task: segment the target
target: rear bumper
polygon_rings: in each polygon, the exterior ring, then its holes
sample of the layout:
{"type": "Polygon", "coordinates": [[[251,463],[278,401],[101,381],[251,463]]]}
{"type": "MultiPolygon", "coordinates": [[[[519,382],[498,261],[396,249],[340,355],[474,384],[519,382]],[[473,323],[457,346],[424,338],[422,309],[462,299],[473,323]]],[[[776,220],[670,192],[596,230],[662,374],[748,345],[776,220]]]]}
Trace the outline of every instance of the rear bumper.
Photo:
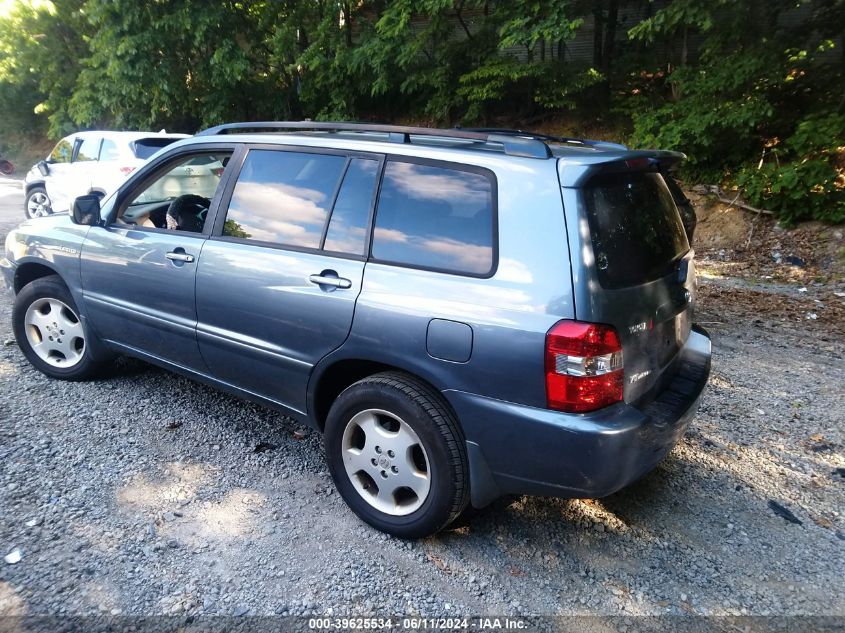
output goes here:
{"type": "Polygon", "coordinates": [[[620,403],[589,414],[568,414],[510,403],[463,392],[446,390],[444,394],[455,409],[464,429],[470,463],[472,505],[479,507],[504,494],[528,494],[578,498],[606,496],[628,485],[656,466],[669,452],[685,432],[696,410],[710,371],[711,347],[709,335],[697,326],[691,333],[673,368],[674,376],[664,391],[648,404],[638,407],[620,403]]]}

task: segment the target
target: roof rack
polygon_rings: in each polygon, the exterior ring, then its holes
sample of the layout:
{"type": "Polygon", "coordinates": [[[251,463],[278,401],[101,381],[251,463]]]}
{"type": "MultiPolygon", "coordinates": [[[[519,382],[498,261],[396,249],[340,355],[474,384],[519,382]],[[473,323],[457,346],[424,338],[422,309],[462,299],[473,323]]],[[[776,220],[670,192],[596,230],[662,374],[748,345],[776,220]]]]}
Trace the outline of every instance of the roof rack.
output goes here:
{"type": "Polygon", "coordinates": [[[597,149],[625,150],[629,149],[626,145],[610,142],[597,140],[558,136],[518,129],[500,128],[473,127],[469,128],[456,128],[459,129],[475,132],[517,136],[557,143],[565,143],[570,144],[583,145],[597,149]]]}
{"type": "Polygon", "coordinates": [[[411,136],[421,136],[468,140],[501,145],[505,154],[515,156],[543,159],[551,157],[552,152],[541,137],[528,134],[519,136],[512,131],[429,128],[360,123],[312,121],[272,121],[270,122],[241,122],[225,124],[209,128],[198,133],[197,136],[207,136],[225,134],[235,132],[276,130],[305,131],[350,132],[371,132],[387,134],[389,142],[407,144],[411,143],[411,136]]]}

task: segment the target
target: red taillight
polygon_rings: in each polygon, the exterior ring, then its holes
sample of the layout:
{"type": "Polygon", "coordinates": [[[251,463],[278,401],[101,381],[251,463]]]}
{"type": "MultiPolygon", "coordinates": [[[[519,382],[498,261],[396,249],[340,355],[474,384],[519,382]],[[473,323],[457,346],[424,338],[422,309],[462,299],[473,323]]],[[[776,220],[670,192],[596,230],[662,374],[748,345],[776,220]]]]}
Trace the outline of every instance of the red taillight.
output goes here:
{"type": "Polygon", "coordinates": [[[211,170],[213,174],[217,177],[222,177],[223,174],[225,169],[224,167],[220,167],[218,168],[212,168],[211,170]]]}
{"type": "Polygon", "coordinates": [[[652,165],[651,159],[647,158],[637,158],[633,159],[625,160],[625,164],[628,169],[635,170],[641,170],[646,169],[652,165]]]}
{"type": "Polygon", "coordinates": [[[622,346],[615,330],[612,326],[574,321],[560,321],[546,334],[545,361],[547,407],[568,412],[585,412],[595,410],[622,400],[624,388],[622,346]]]}
{"type": "Polygon", "coordinates": [[[119,168],[119,171],[124,175],[128,175],[132,172],[133,172],[135,168],[130,166],[124,166],[119,168]]]}

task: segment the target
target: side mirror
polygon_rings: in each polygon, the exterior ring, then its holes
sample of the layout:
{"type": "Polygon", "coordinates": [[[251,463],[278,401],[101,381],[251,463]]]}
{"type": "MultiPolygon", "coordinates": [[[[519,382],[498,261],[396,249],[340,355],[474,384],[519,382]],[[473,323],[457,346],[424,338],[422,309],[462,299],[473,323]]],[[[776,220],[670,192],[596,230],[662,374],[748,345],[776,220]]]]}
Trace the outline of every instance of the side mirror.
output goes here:
{"type": "Polygon", "coordinates": [[[100,195],[84,195],[76,198],[73,203],[71,215],[74,223],[81,225],[85,225],[92,226],[100,223],[100,195]]]}
{"type": "Polygon", "coordinates": [[[42,176],[47,176],[49,173],[49,165],[46,160],[41,160],[36,165],[38,169],[42,176]]]}

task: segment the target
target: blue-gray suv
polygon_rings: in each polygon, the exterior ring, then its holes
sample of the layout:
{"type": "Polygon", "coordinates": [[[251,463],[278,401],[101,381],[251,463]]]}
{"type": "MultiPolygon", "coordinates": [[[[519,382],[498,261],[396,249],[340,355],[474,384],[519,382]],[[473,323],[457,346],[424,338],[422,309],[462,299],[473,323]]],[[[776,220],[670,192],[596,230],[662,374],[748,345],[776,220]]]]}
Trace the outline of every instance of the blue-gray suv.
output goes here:
{"type": "Polygon", "coordinates": [[[709,375],[711,350],[708,335],[692,323],[696,286],[683,195],[668,175],[684,155],[665,151],[634,151],[616,144],[546,136],[515,130],[413,128],[365,124],[269,122],[225,124],[163,148],[108,198],[77,197],[70,214],[31,219],[9,234],[0,268],[16,294],[12,325],[20,348],[35,367],[52,378],[78,380],[93,377],[115,353],[135,356],[269,406],[323,431],[328,465],[338,489],[355,514],[380,530],[412,539],[448,526],[470,503],[478,508],[507,493],[597,498],[615,492],[656,466],[687,429],[709,375]]]}

